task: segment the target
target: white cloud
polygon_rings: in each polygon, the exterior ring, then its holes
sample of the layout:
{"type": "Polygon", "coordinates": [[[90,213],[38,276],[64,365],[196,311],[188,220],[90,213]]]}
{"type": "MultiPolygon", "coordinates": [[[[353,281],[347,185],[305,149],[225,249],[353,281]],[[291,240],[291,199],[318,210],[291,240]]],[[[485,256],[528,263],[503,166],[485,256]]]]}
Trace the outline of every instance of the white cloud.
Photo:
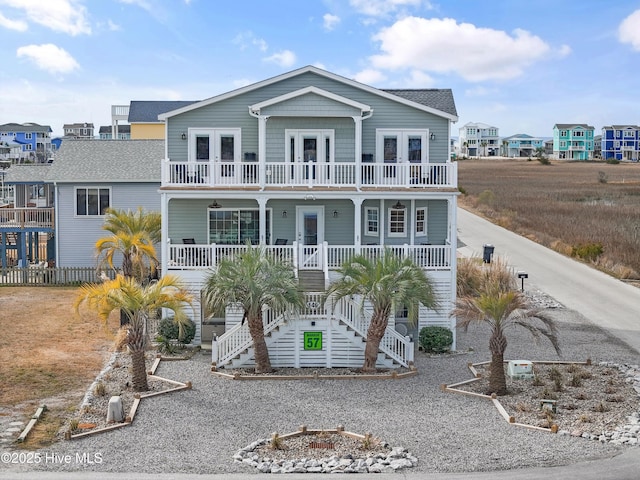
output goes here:
{"type": "Polygon", "coordinates": [[[326,31],[331,31],[339,24],[341,20],[339,16],[333,15],[328,13],[323,16],[323,25],[326,31]]]}
{"type": "Polygon", "coordinates": [[[252,31],[246,31],[238,34],[232,41],[232,43],[239,46],[240,50],[246,50],[250,45],[258,47],[259,50],[264,52],[268,50],[268,44],[264,39],[256,37],[252,31]]]}
{"type": "Polygon", "coordinates": [[[562,45],[559,49],[557,53],[557,56],[560,58],[566,57],[572,53],[572,50],[570,46],[566,45],[562,45]]]}
{"type": "Polygon", "coordinates": [[[618,38],[620,42],[630,44],[634,50],[640,51],[640,10],[636,10],[622,21],[618,28],[618,38]]]}
{"type": "Polygon", "coordinates": [[[28,28],[28,24],[21,20],[15,20],[9,19],[5,17],[0,12],[0,26],[11,30],[20,31],[26,31],[28,28]]]}
{"type": "Polygon", "coordinates": [[[294,65],[297,59],[295,53],[289,50],[284,50],[265,58],[264,61],[277,64],[282,67],[290,67],[294,65]]]}
{"type": "Polygon", "coordinates": [[[357,73],[353,78],[357,81],[369,85],[379,84],[379,82],[385,81],[387,77],[379,70],[371,69],[366,69],[357,73]]]}
{"type": "Polygon", "coordinates": [[[468,89],[464,91],[465,96],[470,97],[481,97],[486,96],[493,95],[497,93],[497,89],[492,89],[482,86],[475,86],[475,87],[468,89]]]}
{"type": "Polygon", "coordinates": [[[360,13],[372,17],[381,17],[404,9],[408,7],[419,7],[424,4],[426,8],[431,8],[429,1],[419,0],[350,0],[350,6],[360,13]]]}
{"type": "Polygon", "coordinates": [[[121,30],[121,27],[117,24],[113,22],[113,21],[109,19],[107,23],[108,29],[111,31],[117,31],[121,30]]]}
{"type": "Polygon", "coordinates": [[[442,73],[455,73],[470,81],[480,81],[493,79],[502,80],[509,79],[522,75],[528,66],[543,58],[550,52],[550,46],[538,37],[522,29],[517,29],[510,35],[503,31],[486,28],[480,28],[468,23],[459,24],[453,19],[428,19],[416,17],[405,17],[374,36],[374,40],[379,41],[382,53],[372,56],[370,60],[375,68],[394,70],[411,68],[423,71],[442,73]]]}
{"type": "Polygon", "coordinates": [[[74,36],[81,34],[91,34],[91,28],[88,22],[86,7],[78,0],[0,0],[0,5],[4,5],[17,10],[22,10],[28,21],[42,25],[52,30],[69,34],[74,36]]]}
{"type": "Polygon", "coordinates": [[[42,45],[34,45],[24,46],[17,49],[17,58],[25,57],[41,69],[53,73],[67,73],[80,68],[75,59],[65,50],[52,44],[44,44],[42,45]]]}

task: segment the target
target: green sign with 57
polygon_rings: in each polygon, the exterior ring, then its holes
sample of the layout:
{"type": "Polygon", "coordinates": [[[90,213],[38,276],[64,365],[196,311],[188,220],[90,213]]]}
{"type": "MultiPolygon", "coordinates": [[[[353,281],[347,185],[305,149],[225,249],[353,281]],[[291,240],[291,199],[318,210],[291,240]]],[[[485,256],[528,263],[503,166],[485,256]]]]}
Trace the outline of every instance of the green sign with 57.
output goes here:
{"type": "Polygon", "coordinates": [[[304,350],[322,350],[322,340],[323,332],[304,332],[304,350]]]}

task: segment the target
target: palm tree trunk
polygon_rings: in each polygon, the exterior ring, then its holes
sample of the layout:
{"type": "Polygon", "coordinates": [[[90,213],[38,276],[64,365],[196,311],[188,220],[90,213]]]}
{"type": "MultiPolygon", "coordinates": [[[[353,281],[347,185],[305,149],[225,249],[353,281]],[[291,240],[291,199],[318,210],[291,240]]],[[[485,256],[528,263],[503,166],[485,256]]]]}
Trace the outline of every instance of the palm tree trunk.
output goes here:
{"type": "Polygon", "coordinates": [[[146,316],[141,312],[137,312],[131,322],[127,334],[127,344],[132,360],[132,380],[134,391],[146,391],[149,389],[147,379],[147,375],[145,357],[146,341],[144,328],[146,321],[146,316]]]}
{"type": "Polygon", "coordinates": [[[507,345],[507,340],[502,331],[500,330],[494,330],[490,339],[489,345],[492,356],[490,370],[489,385],[490,393],[494,393],[497,395],[507,395],[506,379],[504,369],[504,355],[507,345]]]}
{"type": "Polygon", "coordinates": [[[382,338],[384,335],[388,322],[388,315],[383,311],[378,312],[374,311],[371,322],[367,332],[367,337],[364,355],[364,363],[362,369],[363,372],[375,372],[380,343],[382,338]]]}
{"type": "Polygon", "coordinates": [[[145,350],[131,350],[132,364],[132,380],[134,391],[139,392],[149,390],[147,379],[145,356],[145,350]]]}
{"type": "Polygon", "coordinates": [[[264,335],[264,330],[262,316],[258,315],[259,316],[249,316],[247,321],[250,333],[254,344],[255,360],[256,365],[255,368],[255,373],[269,373],[273,371],[270,362],[269,354],[264,335]]]}

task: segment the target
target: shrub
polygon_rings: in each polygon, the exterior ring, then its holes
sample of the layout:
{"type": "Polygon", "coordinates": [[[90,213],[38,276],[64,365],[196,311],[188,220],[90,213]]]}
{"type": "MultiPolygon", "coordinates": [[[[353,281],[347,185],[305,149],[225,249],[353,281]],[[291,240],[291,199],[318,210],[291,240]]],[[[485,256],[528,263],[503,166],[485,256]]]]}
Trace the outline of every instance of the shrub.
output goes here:
{"type": "Polygon", "coordinates": [[[599,171],[598,174],[598,182],[604,184],[608,182],[608,178],[607,174],[603,171],[599,171]]]}
{"type": "Polygon", "coordinates": [[[620,161],[614,157],[609,157],[611,158],[607,158],[606,161],[607,164],[614,164],[616,165],[620,163],[620,161]]]}
{"type": "Polygon", "coordinates": [[[191,342],[195,336],[196,328],[195,323],[190,319],[184,327],[182,336],[179,335],[179,326],[174,322],[173,318],[165,318],[160,321],[158,331],[158,335],[170,340],[175,339],[184,344],[187,344],[191,342]]]}
{"type": "Polygon", "coordinates": [[[436,326],[428,326],[421,329],[419,333],[419,343],[425,352],[429,352],[442,353],[448,351],[453,342],[453,333],[448,328],[436,326]]]}
{"type": "Polygon", "coordinates": [[[571,255],[582,259],[586,261],[595,261],[603,253],[604,249],[602,243],[597,243],[579,244],[572,247],[572,251],[571,255]]]}
{"type": "Polygon", "coordinates": [[[171,341],[171,340],[161,335],[156,336],[156,341],[158,344],[158,351],[162,354],[171,355],[177,352],[177,348],[171,341]]]}
{"type": "Polygon", "coordinates": [[[485,190],[480,193],[478,197],[478,201],[480,204],[491,205],[495,202],[495,195],[493,191],[489,190],[485,190]]]}

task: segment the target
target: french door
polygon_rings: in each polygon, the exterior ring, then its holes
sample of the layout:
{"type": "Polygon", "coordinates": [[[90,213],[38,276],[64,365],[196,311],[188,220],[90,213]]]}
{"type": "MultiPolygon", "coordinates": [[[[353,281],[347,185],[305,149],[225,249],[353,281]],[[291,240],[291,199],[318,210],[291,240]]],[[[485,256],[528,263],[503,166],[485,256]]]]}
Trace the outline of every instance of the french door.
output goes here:
{"type": "Polygon", "coordinates": [[[334,130],[327,130],[305,129],[301,130],[286,130],[285,135],[287,139],[286,161],[292,163],[291,172],[291,180],[297,184],[309,182],[309,184],[326,183],[330,180],[330,164],[333,160],[334,154],[334,130]],[[318,163],[326,165],[318,167],[318,163]]]}

